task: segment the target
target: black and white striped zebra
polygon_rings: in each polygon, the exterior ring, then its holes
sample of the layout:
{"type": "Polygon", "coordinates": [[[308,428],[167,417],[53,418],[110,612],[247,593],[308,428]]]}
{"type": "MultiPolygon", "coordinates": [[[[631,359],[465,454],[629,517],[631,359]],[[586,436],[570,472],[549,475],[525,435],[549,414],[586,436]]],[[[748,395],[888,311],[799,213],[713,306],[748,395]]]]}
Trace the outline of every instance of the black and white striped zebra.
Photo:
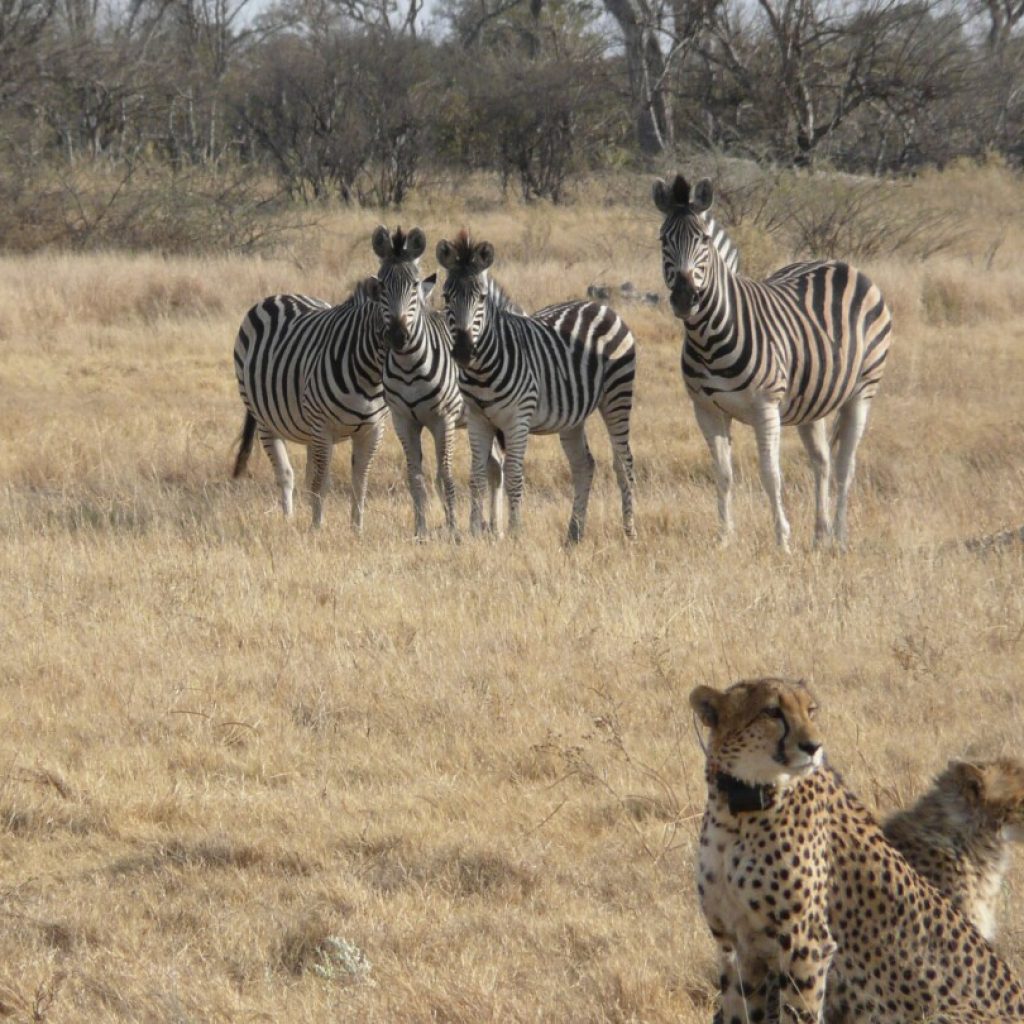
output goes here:
{"type": "MultiPolygon", "coordinates": [[[[455,487],[451,467],[455,429],[465,423],[464,405],[459,385],[457,368],[451,354],[452,340],[443,314],[425,307],[436,276],[421,280],[419,260],[426,247],[426,237],[418,227],[405,234],[400,228],[392,235],[383,224],[373,232],[372,245],[381,262],[378,274],[384,326],[385,356],[383,368],[384,393],[406,458],[408,484],[414,507],[415,534],[419,537],[425,536],[427,489],[423,473],[421,438],[423,428],[429,429],[435,443],[438,494],[442,497],[448,530],[455,533],[455,487]]],[[[492,518],[501,487],[502,472],[500,459],[493,454],[487,468],[492,495],[492,518]]]]}
{"type": "Polygon", "coordinates": [[[383,394],[381,342],[383,319],[377,278],[368,278],[359,284],[350,298],[336,306],[300,295],[274,295],[252,306],[241,325],[233,352],[240,395],[247,410],[233,476],[244,472],[256,433],[273,465],[285,515],[293,513],[294,476],[285,443],[290,440],[307,446],[306,486],[311,498],[313,527],[320,527],[333,445],[346,438],[352,438],[351,520],[357,532],[362,526],[368,468],[381,442],[388,410],[383,394]]]}
{"type": "Polygon", "coordinates": [[[548,307],[531,316],[524,314],[488,275],[495,253],[489,242],[472,243],[463,231],[453,243],[443,239],[437,246],[437,259],[447,272],[444,293],[446,313],[454,342],[453,354],[459,366],[460,385],[466,404],[472,453],[470,530],[480,531],[487,456],[496,432],[502,432],[505,446],[505,481],[509,499],[509,529],[518,529],[523,488],[523,463],[529,434],[558,433],[573,475],[574,496],[567,541],[575,544],[583,535],[594,464],[585,435],[585,420],[595,409],[600,411],[609,433],[621,495],[624,530],[629,538],[635,535],[633,504],[634,473],[629,438],[636,360],[635,339],[627,326],[610,307],[594,302],[570,302],[548,307]]]}
{"type": "Polygon", "coordinates": [[[723,540],[731,533],[731,423],[734,418],[754,426],[757,439],[761,479],[773,507],[777,541],[786,550],[790,529],[782,506],[779,461],[780,427],[795,424],[814,468],[816,491],[815,543],[833,536],[841,545],[846,543],[848,494],[853,479],[857,446],[865,429],[870,403],[878,389],[891,341],[891,315],[879,289],[865,275],[845,263],[834,261],[805,262],[785,267],[760,283],[731,271],[709,238],[706,217],[714,196],[711,182],[705,179],[692,188],[680,174],[669,187],[660,178],[653,187],[654,204],[665,216],[661,236],[664,275],[675,315],[684,322],[683,378],[716,467],[719,511],[723,540]],[[828,515],[831,456],[825,417],[837,413],[831,440],[836,446],[837,506],[832,527],[828,515]]]}

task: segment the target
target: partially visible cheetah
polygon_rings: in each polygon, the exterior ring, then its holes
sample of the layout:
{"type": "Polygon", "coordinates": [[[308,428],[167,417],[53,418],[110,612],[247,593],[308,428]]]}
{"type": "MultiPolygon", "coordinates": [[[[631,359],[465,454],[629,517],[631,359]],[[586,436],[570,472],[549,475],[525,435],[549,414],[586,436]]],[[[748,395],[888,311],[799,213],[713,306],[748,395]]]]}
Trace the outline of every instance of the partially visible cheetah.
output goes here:
{"type": "Polygon", "coordinates": [[[884,834],[918,873],[929,880],[969,918],[987,940],[993,940],[996,931],[995,908],[1002,881],[1010,862],[1010,842],[1024,841],[1024,763],[1010,759],[976,762],[953,761],[912,808],[891,816],[883,825],[884,834]]]}
{"type": "Polygon", "coordinates": [[[824,1019],[826,981],[832,968],[842,979],[843,1002],[834,1011],[854,1024],[909,1024],[925,1020],[979,1024],[983,1021],[1024,1022],[1024,989],[968,920],[914,871],[885,839],[878,824],[825,761],[822,741],[812,719],[817,706],[803,683],[771,678],[736,683],[724,692],[701,686],[690,695],[691,705],[710,731],[706,775],[709,791],[700,840],[699,891],[704,914],[722,953],[721,991],[723,1024],[758,1024],[775,1015],[767,1000],[772,977],[778,975],[780,1019],[787,1024],[820,1024],[824,1019]]]}

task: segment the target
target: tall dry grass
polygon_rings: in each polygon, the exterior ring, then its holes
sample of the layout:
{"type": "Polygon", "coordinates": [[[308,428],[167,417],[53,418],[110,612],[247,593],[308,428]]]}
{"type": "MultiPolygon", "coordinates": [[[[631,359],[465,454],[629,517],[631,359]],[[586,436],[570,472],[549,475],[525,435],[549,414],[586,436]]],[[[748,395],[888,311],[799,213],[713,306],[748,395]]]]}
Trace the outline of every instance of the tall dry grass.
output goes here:
{"type": "MultiPolygon", "coordinates": [[[[886,290],[898,319],[891,364],[864,443],[852,509],[853,549],[844,557],[810,551],[812,483],[797,439],[787,436],[783,454],[796,554],[777,555],[748,432],[738,435],[737,543],[719,552],[709,462],[678,378],[679,330],[664,308],[622,306],[641,346],[634,440],[639,481],[638,542],[620,539],[618,497],[599,423],[591,432],[599,467],[586,542],[569,554],[559,545],[569,510],[569,477],[556,440],[531,440],[524,533],[517,540],[448,542],[442,534],[416,545],[399,448],[392,435],[373,468],[364,536],[354,538],[346,520],[347,449],[339,447],[324,530],[311,534],[305,506],[283,523],[262,455],[250,480],[228,481],[231,442],[242,421],[229,357],[240,314],[264,293],[295,289],[335,299],[372,266],[369,214],[339,213],[322,232],[276,260],[40,256],[0,260],[0,481],[0,681],[0,1014],[47,1021],[706,1022],[714,995],[713,949],[695,901],[692,863],[703,795],[700,751],[685,700],[691,686],[771,671],[807,676],[822,699],[830,756],[868,803],[883,810],[906,803],[952,755],[1021,754],[1024,560],[1019,549],[978,557],[956,543],[1024,520],[1024,282],[1020,225],[984,213],[980,178],[976,244],[924,263],[881,261],[867,268],[886,290]],[[984,258],[985,227],[1003,240],[995,259],[984,258]]],[[[403,215],[436,238],[466,224],[498,247],[497,277],[528,307],[580,293],[597,280],[659,289],[658,222],[641,178],[629,203],[499,209],[441,196],[403,215]]],[[[1024,917],[1019,866],[1008,884],[999,946],[1024,974],[1024,917]]],[[[465,519],[466,439],[459,440],[460,518],[465,519]]]]}

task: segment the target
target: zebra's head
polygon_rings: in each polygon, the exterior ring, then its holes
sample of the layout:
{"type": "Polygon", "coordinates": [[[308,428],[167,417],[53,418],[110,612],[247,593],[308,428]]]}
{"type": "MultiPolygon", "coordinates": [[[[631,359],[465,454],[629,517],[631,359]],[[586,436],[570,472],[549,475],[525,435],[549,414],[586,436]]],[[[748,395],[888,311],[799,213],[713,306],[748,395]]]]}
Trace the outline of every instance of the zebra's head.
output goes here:
{"type": "Polygon", "coordinates": [[[426,248],[426,237],[418,227],[405,234],[399,226],[393,236],[383,224],[375,229],[372,238],[373,250],[381,261],[377,277],[380,283],[379,301],[383,309],[384,339],[393,350],[401,351],[407,347],[423,306],[436,278],[432,276],[421,282],[419,260],[426,248]]]}
{"type": "Polygon", "coordinates": [[[675,316],[681,319],[693,311],[706,284],[713,245],[705,215],[712,205],[713,189],[710,180],[702,179],[692,188],[682,175],[677,175],[670,187],[661,178],[655,181],[652,192],[655,205],[665,216],[660,235],[662,250],[664,280],[670,291],[670,302],[675,316]]]}
{"type": "Polygon", "coordinates": [[[461,231],[453,242],[439,240],[436,251],[437,260],[447,273],[443,291],[447,323],[453,338],[453,357],[459,365],[464,367],[470,364],[485,321],[488,292],[488,270],[494,261],[494,247],[488,242],[473,243],[465,231],[461,231]]]}

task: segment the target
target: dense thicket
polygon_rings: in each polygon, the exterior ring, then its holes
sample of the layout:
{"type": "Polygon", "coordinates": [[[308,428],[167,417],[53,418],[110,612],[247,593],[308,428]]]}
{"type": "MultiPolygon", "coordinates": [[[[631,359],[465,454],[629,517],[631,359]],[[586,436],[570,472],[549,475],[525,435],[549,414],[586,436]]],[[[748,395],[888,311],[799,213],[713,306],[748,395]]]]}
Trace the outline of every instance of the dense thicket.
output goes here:
{"type": "Polygon", "coordinates": [[[278,7],[256,9],[257,0],[40,0],[1,0],[0,5],[0,198],[3,245],[24,247],[56,241],[85,245],[115,237],[129,245],[192,246],[211,232],[240,247],[257,241],[261,231],[251,217],[274,201],[328,199],[396,206],[428,175],[486,169],[523,198],[561,199],[574,172],[608,166],[647,165],[666,154],[704,149],[800,168],[825,163],[843,170],[883,175],[995,152],[1016,166],[1024,159],[1024,0],[536,0],[443,0],[425,12],[422,0],[282,0],[278,7]]]}

